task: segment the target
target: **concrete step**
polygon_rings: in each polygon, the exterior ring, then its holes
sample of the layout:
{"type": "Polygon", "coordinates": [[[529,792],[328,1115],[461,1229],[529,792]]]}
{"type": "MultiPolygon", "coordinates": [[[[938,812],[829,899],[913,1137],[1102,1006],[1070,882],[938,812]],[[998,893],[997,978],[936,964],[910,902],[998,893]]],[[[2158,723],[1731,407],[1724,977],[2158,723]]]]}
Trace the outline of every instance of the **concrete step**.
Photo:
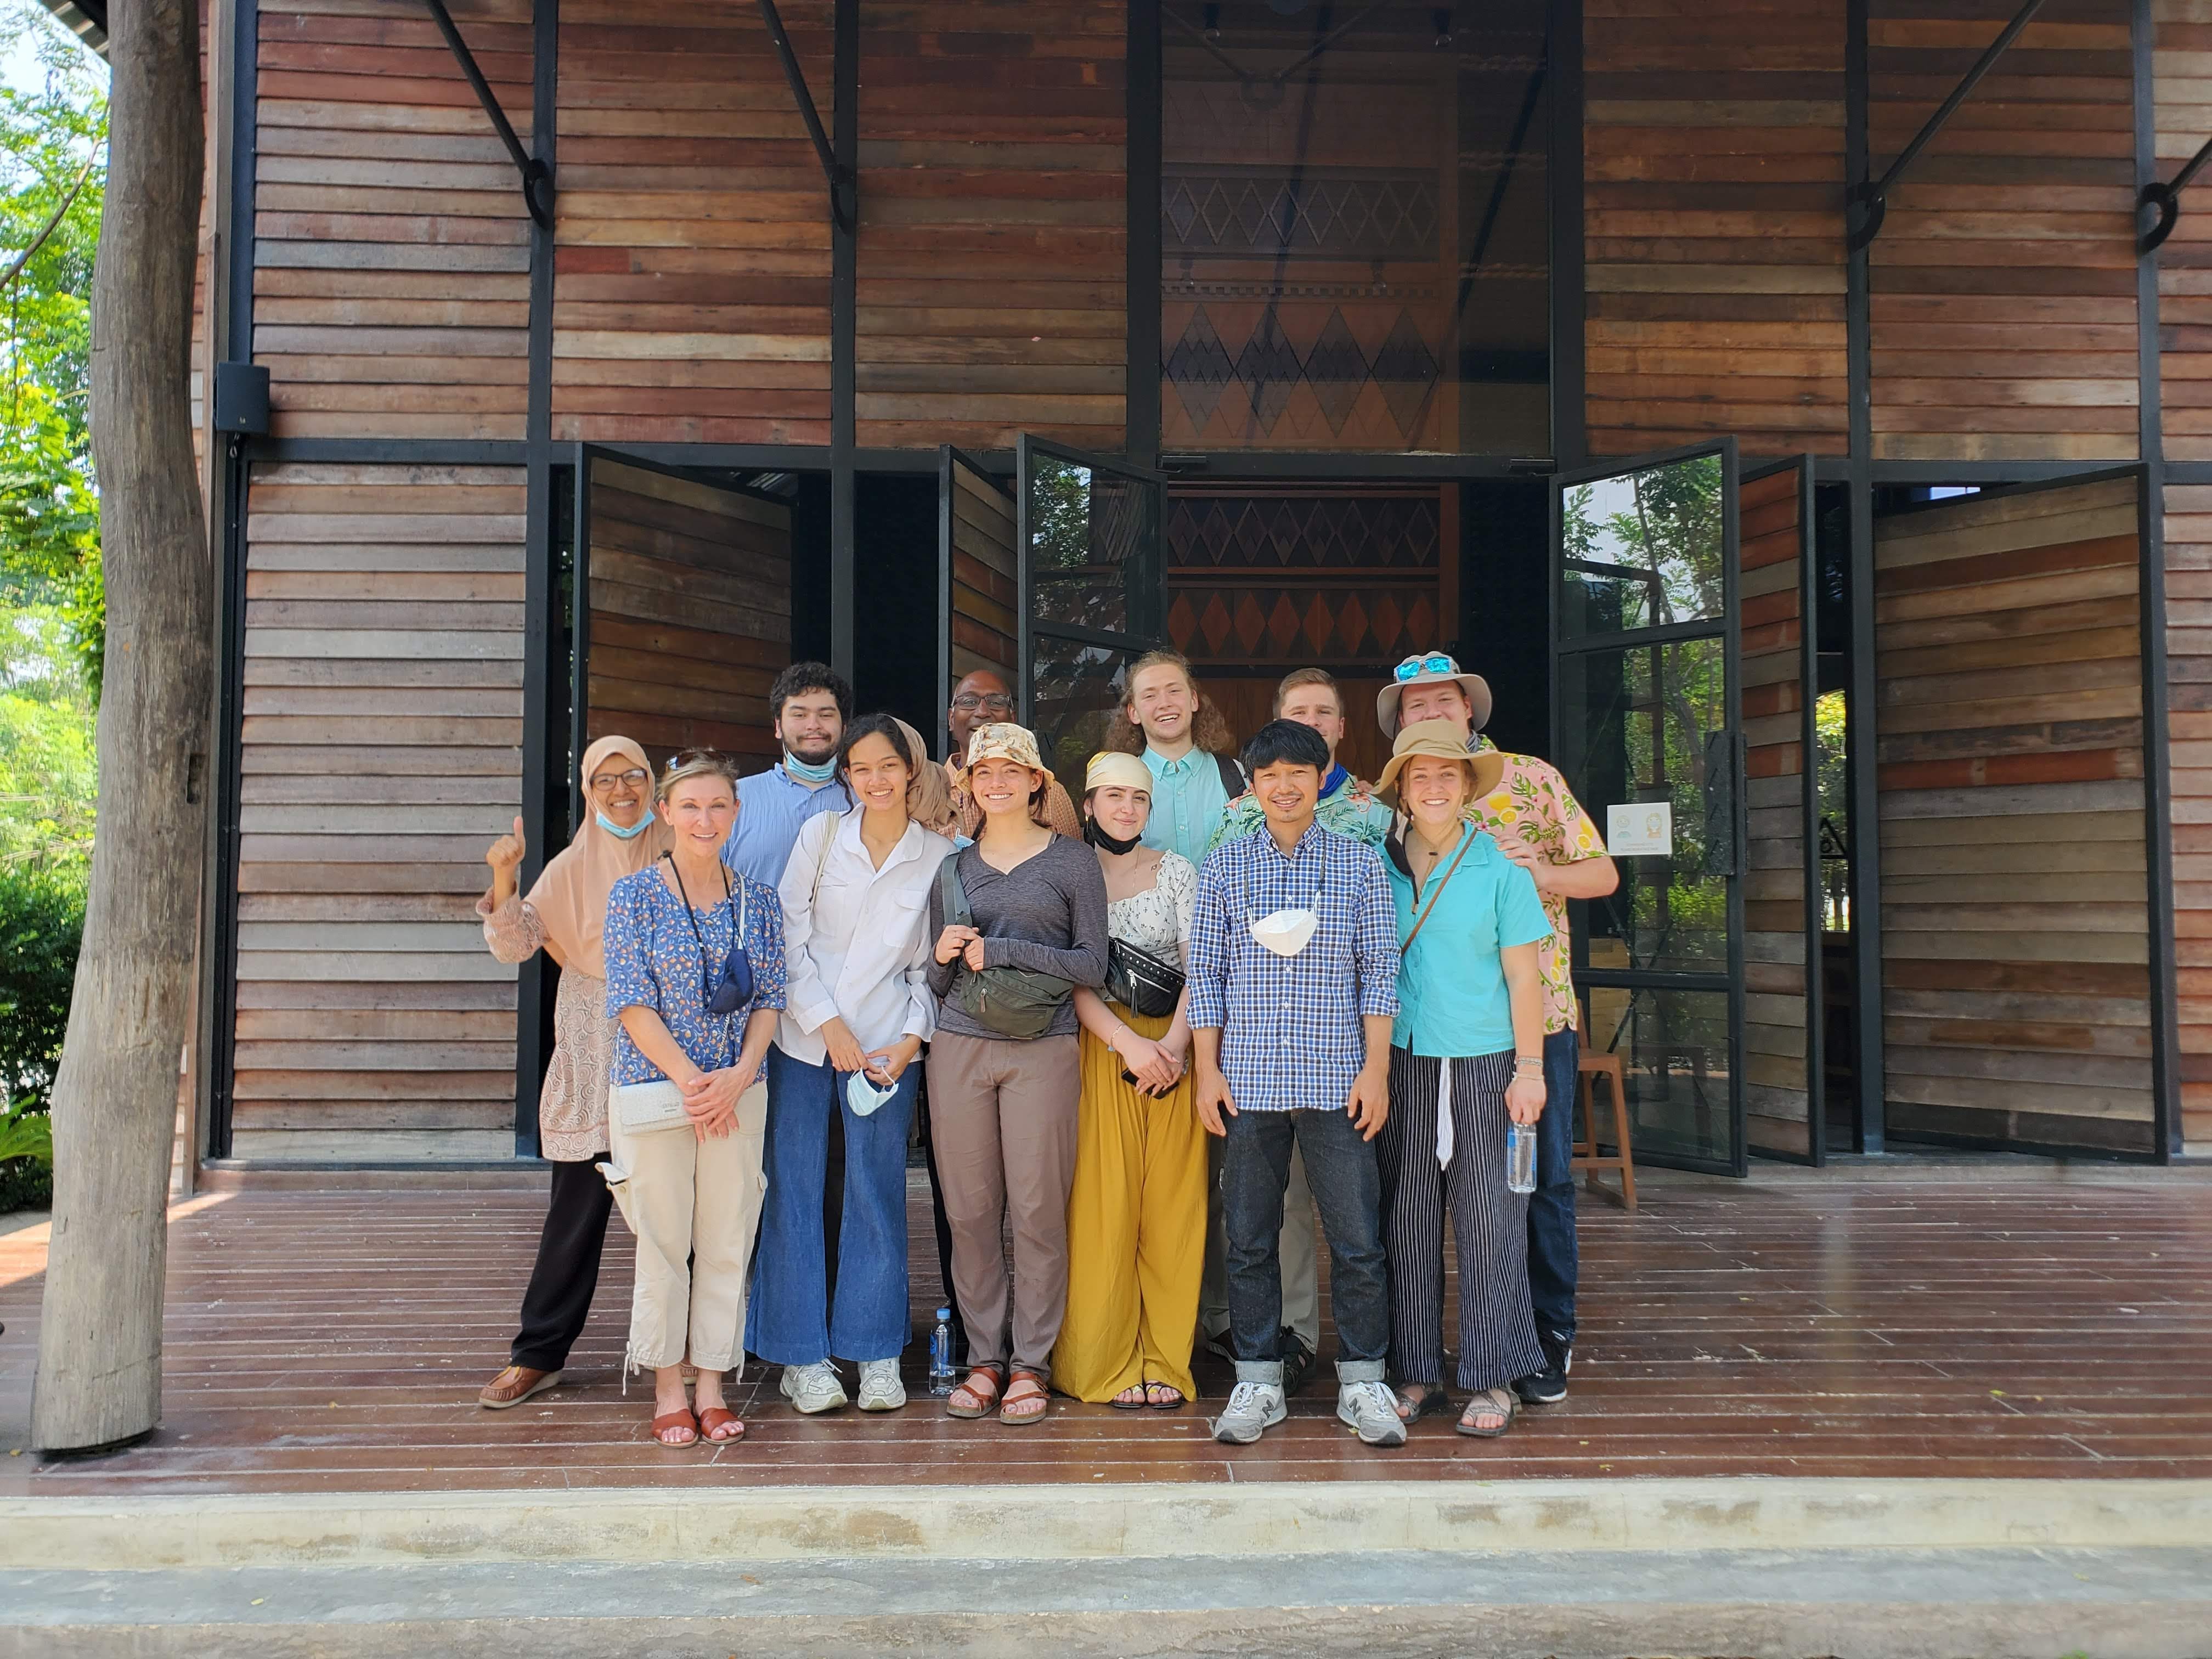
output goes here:
{"type": "Polygon", "coordinates": [[[722,1659],[738,1653],[851,1659],[889,1654],[1133,1659],[1204,1653],[1230,1659],[1425,1659],[1449,1653],[1492,1659],[1616,1659],[1632,1654],[1869,1659],[2197,1659],[2212,1650],[2212,1548],[1492,1552],[1350,1550],[1097,1560],[901,1560],[865,1557],[674,1563],[519,1562],[0,1572],[0,1659],[148,1659],[216,1654],[225,1659],[430,1659],[448,1654],[526,1653],[533,1659],[722,1659]]]}

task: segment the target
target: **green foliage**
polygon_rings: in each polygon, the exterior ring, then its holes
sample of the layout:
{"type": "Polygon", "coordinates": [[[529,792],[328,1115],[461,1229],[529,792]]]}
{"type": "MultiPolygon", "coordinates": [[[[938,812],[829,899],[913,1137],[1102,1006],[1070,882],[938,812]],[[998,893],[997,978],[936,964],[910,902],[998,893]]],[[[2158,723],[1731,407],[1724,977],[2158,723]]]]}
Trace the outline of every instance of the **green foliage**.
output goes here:
{"type": "Polygon", "coordinates": [[[51,1191],[52,1146],[47,1107],[65,1030],[83,921],[83,887],[50,872],[0,866],[0,1097],[14,1103],[0,1118],[0,1211],[45,1203],[51,1191]]]}

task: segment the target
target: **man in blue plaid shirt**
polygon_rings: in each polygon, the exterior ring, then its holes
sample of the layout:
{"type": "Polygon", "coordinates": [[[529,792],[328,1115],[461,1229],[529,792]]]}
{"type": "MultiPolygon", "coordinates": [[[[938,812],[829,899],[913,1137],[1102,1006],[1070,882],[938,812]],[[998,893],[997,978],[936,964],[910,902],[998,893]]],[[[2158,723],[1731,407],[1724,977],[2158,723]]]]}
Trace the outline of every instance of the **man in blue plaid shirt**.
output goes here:
{"type": "Polygon", "coordinates": [[[1384,1378],[1389,1320],[1375,1139],[1387,1116],[1389,1060],[1399,960],[1395,913],[1385,871],[1375,849],[1316,823],[1319,785],[1330,763],[1326,741],[1310,727],[1280,720],[1261,729],[1242,757],[1266,818],[1261,829],[1216,848],[1200,872],[1187,969],[1199,1112],[1210,1134],[1224,1137],[1222,1188],[1237,1386],[1214,1430],[1218,1440],[1248,1444],[1285,1418],[1279,1237],[1292,1145],[1300,1149],[1330,1249],[1332,1304],[1340,1340],[1338,1416],[1370,1444],[1401,1445],[1407,1433],[1384,1378]]]}

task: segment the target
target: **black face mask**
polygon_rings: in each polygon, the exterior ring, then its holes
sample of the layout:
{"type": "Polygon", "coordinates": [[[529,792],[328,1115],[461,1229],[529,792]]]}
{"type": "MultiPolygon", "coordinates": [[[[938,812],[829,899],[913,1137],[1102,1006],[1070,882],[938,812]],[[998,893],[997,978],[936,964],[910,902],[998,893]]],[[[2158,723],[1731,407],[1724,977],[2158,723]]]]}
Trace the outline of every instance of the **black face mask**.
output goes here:
{"type": "Polygon", "coordinates": [[[1095,817],[1088,817],[1085,822],[1085,838],[1090,844],[1117,855],[1126,854],[1140,844],[1140,836],[1122,839],[1114,837],[1105,833],[1095,817]]]}

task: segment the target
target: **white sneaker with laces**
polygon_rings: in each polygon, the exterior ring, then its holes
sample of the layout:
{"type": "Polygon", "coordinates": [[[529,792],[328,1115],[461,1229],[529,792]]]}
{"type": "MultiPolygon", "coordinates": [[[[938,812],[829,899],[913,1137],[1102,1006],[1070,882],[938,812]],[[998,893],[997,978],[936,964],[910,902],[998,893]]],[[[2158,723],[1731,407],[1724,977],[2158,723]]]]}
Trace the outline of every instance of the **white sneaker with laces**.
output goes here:
{"type": "Polygon", "coordinates": [[[842,1408],[848,1400],[835,1368],[826,1361],[806,1365],[786,1365],[780,1389],[800,1413],[811,1415],[842,1408]]]}
{"type": "Polygon", "coordinates": [[[858,1393],[859,1408],[865,1412],[884,1412],[900,1409],[907,1403],[908,1396],[899,1375],[898,1361],[895,1358],[861,1362],[858,1393]]]}
{"type": "Polygon", "coordinates": [[[1362,1442],[1370,1445],[1392,1447],[1402,1445],[1407,1437],[1407,1424],[1397,1414],[1395,1395],[1386,1384],[1377,1380],[1340,1383],[1336,1413],[1340,1421],[1355,1430],[1362,1442]]]}
{"type": "Polygon", "coordinates": [[[1284,1392],[1279,1383],[1242,1380],[1236,1384],[1227,1405],[1213,1425],[1215,1440],[1229,1443],[1249,1444],[1258,1441],[1266,1429],[1282,1423],[1288,1415],[1284,1392]]]}

